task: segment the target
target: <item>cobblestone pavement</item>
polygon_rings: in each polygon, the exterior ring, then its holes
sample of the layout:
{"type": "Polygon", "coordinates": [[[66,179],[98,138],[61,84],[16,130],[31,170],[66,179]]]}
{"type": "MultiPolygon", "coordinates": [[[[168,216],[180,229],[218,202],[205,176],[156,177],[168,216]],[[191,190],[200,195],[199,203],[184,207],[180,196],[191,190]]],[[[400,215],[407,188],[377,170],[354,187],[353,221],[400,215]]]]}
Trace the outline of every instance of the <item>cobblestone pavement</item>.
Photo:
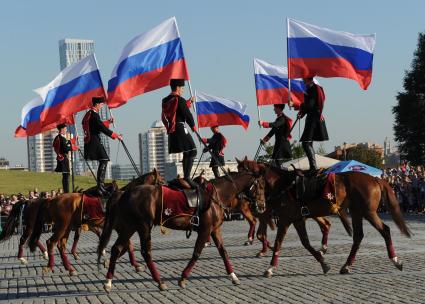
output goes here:
{"type": "MultiPolygon", "coordinates": [[[[388,216],[383,216],[386,223],[390,225],[396,252],[405,264],[402,272],[398,271],[387,257],[383,239],[368,223],[364,223],[365,236],[352,275],[340,275],[339,270],[348,256],[351,246],[351,238],[347,236],[337,218],[331,217],[332,225],[326,259],[332,268],[327,275],[323,274],[320,266],[301,245],[293,227],[285,239],[278,268],[271,279],[264,278],[263,274],[270,262],[270,254],[264,258],[254,257],[261,245],[256,241],[252,246],[243,246],[249,225],[244,221],[225,222],[223,226],[224,241],[242,285],[233,286],[225,271],[223,263],[215,247],[205,248],[201,257],[194,269],[186,289],[179,288],[177,281],[183,269],[191,256],[196,234],[186,241],[184,232],[172,231],[167,235],[161,235],[157,227],[153,234],[153,255],[163,278],[169,289],[161,293],[147,271],[137,274],[129,264],[127,255],[121,258],[117,266],[112,293],[107,294],[103,291],[106,269],[97,269],[95,251],[97,240],[93,233],[83,233],[79,247],[81,260],[73,262],[79,276],[70,277],[59,264],[54,274],[42,276],[42,267],[45,263],[38,254],[27,253],[29,265],[20,265],[16,259],[18,236],[0,245],[0,301],[14,303],[227,303],[425,303],[425,220],[425,216],[408,216],[407,221],[414,234],[411,239],[403,237],[388,216]]],[[[321,233],[316,223],[310,220],[307,225],[311,242],[316,247],[320,246],[321,233]]],[[[136,251],[136,257],[141,260],[140,252],[136,251]]],[[[134,238],[137,248],[140,243],[134,238]]],[[[274,240],[274,232],[269,237],[274,240]]],[[[49,235],[42,235],[44,240],[49,235]]],[[[61,261],[57,255],[56,262],[61,261]]]]}

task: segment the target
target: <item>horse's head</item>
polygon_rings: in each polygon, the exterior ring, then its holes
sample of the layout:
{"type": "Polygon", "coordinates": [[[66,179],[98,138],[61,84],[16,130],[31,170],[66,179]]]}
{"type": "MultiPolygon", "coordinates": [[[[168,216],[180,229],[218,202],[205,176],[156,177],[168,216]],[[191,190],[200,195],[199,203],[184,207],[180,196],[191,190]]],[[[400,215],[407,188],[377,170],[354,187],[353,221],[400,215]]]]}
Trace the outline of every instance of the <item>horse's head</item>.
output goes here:
{"type": "Polygon", "coordinates": [[[196,177],[192,180],[196,183],[200,185],[204,184],[205,183],[209,181],[204,177],[205,170],[202,170],[199,176],[196,177]]]}
{"type": "Polygon", "coordinates": [[[128,190],[134,186],[143,185],[160,185],[165,184],[165,181],[156,168],[154,168],[153,171],[144,174],[134,179],[125,186],[120,189],[123,191],[128,190]]]}
{"type": "Polygon", "coordinates": [[[252,160],[248,160],[247,156],[244,156],[246,157],[242,160],[235,158],[238,164],[237,168],[239,172],[250,172],[256,175],[261,175],[265,174],[267,168],[267,164],[257,162],[252,160]]]}
{"type": "Polygon", "coordinates": [[[254,181],[250,187],[244,193],[250,203],[250,206],[251,210],[260,213],[260,214],[264,212],[266,208],[266,207],[265,184],[264,179],[262,176],[254,178],[254,181]]]}

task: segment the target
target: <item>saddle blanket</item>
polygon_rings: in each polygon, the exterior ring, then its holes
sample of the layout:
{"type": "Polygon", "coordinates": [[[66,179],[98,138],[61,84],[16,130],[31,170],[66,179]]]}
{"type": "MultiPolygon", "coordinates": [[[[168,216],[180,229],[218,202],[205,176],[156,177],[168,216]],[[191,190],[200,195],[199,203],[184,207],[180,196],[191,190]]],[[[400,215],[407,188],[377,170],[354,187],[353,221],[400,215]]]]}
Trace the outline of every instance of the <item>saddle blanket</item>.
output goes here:
{"type": "Polygon", "coordinates": [[[323,189],[323,198],[328,200],[335,204],[336,200],[336,196],[335,179],[335,173],[329,173],[327,176],[325,185],[323,189]]]}
{"type": "Polygon", "coordinates": [[[86,219],[96,219],[105,217],[102,207],[100,198],[96,197],[94,197],[83,194],[83,217],[86,219]]]}
{"type": "Polygon", "coordinates": [[[196,208],[192,208],[188,205],[186,197],[183,191],[174,190],[166,186],[162,186],[162,203],[163,201],[162,210],[162,215],[164,220],[181,215],[193,215],[196,208]]]}

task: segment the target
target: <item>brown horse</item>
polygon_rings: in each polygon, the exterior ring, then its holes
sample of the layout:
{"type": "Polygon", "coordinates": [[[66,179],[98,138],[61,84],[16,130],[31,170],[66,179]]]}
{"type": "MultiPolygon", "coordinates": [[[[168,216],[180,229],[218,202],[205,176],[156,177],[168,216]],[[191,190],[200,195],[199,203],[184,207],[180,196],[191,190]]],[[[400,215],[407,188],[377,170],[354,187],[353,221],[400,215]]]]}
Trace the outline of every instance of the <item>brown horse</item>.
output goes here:
{"type": "MultiPolygon", "coordinates": [[[[76,271],[69,262],[66,252],[66,245],[70,232],[73,228],[78,231],[83,224],[87,225],[89,230],[94,231],[100,238],[100,230],[104,222],[103,214],[95,218],[83,219],[84,203],[83,199],[85,194],[92,192],[91,190],[84,193],[66,193],[42,204],[39,208],[35,227],[30,237],[29,244],[31,251],[34,251],[36,243],[39,240],[44,222],[49,221],[54,222],[53,231],[53,235],[46,241],[47,245],[49,258],[48,265],[43,268],[43,274],[53,272],[54,262],[54,247],[58,242],[58,247],[64,267],[68,271],[70,275],[76,275],[76,271]]],[[[153,172],[144,175],[129,183],[124,189],[128,189],[139,184],[155,184],[161,180],[158,173],[155,169],[153,172]]],[[[109,208],[114,208],[122,191],[116,191],[118,187],[114,181],[109,187],[112,191],[112,195],[109,199],[107,204],[112,206],[109,208]]],[[[128,243],[124,252],[128,250],[131,264],[135,267],[137,272],[143,269],[136,261],[134,255],[133,245],[128,243]]],[[[72,247],[76,246],[76,242],[72,247]]]]}
{"type": "MultiPolygon", "coordinates": [[[[38,207],[47,200],[43,198],[28,200],[21,201],[13,205],[13,207],[11,211],[0,235],[0,242],[6,241],[12,237],[19,225],[21,214],[22,214],[24,229],[19,241],[18,260],[24,265],[28,263],[27,259],[23,255],[24,251],[24,247],[28,239],[32,232],[37,215],[38,207]]],[[[47,260],[48,256],[47,251],[43,244],[38,239],[37,245],[42,253],[43,258],[47,260]]]]}
{"type": "MultiPolygon", "coordinates": [[[[381,198],[385,199],[394,221],[404,236],[410,237],[411,233],[404,220],[397,200],[393,191],[387,182],[363,173],[351,172],[335,174],[335,202],[331,203],[321,197],[307,201],[306,203],[312,217],[326,216],[332,214],[339,209],[340,213],[348,209],[352,217],[353,233],[353,244],[346,262],[340,270],[341,274],[350,273],[363,236],[362,218],[365,218],[381,234],[385,241],[388,256],[397,269],[402,270],[402,261],[396,256],[393,246],[389,227],[382,222],[377,211],[381,198]]],[[[294,224],[303,245],[316,259],[322,266],[324,274],[331,268],[325,263],[323,255],[310,245],[304,221],[300,214],[300,206],[292,194],[295,190],[294,182],[297,174],[301,173],[296,170],[292,171],[285,171],[272,167],[267,167],[262,164],[244,159],[243,166],[251,172],[259,173],[264,176],[266,183],[267,203],[271,204],[279,214],[279,224],[275,242],[273,256],[270,266],[265,273],[265,277],[271,277],[277,266],[279,253],[284,237],[290,225],[294,224]]]]}
{"type": "MultiPolygon", "coordinates": [[[[257,222],[257,217],[261,215],[265,210],[265,201],[259,202],[253,197],[249,197],[245,194],[241,194],[233,200],[230,204],[228,211],[240,211],[243,216],[247,221],[249,225],[248,238],[244,244],[245,246],[252,245],[254,240],[255,229],[257,222]]],[[[193,180],[197,183],[201,185],[209,181],[203,176],[205,171],[206,170],[202,170],[199,176],[198,176],[193,180]]],[[[258,190],[264,192],[264,182],[262,178],[259,181],[258,187],[262,187],[258,190]]],[[[271,219],[268,223],[271,229],[274,230],[275,228],[274,222],[271,219]]],[[[229,171],[228,170],[228,174],[235,174],[229,171]]]]}
{"type": "MultiPolygon", "coordinates": [[[[169,212],[168,208],[164,208],[178,193],[159,186],[138,186],[125,192],[119,203],[120,208],[116,208],[113,212],[107,213],[105,228],[102,233],[97,252],[100,260],[101,253],[109,241],[114,226],[118,234],[118,238],[112,248],[109,268],[104,289],[109,292],[112,288],[112,282],[116,262],[121,252],[125,247],[131,237],[136,231],[139,235],[142,255],[153,278],[158,284],[160,290],[165,290],[167,287],[161,279],[151,255],[151,231],[154,225],[160,225],[171,229],[187,231],[192,229],[191,218],[193,214],[193,208],[190,212],[173,214],[169,212]],[[164,196],[168,191],[172,196],[164,196]],[[162,219],[169,216],[165,221],[162,219]]],[[[233,200],[241,193],[254,196],[260,201],[265,193],[260,193],[258,185],[258,177],[251,173],[235,173],[231,178],[224,176],[207,183],[204,188],[207,198],[199,219],[199,225],[196,229],[198,233],[192,258],[184,270],[179,281],[179,287],[185,288],[190,272],[199,258],[207,240],[211,236],[224,262],[226,270],[234,284],[239,284],[239,280],[235,274],[227,252],[224,247],[221,232],[221,228],[224,218],[224,208],[228,208],[233,200]]]]}

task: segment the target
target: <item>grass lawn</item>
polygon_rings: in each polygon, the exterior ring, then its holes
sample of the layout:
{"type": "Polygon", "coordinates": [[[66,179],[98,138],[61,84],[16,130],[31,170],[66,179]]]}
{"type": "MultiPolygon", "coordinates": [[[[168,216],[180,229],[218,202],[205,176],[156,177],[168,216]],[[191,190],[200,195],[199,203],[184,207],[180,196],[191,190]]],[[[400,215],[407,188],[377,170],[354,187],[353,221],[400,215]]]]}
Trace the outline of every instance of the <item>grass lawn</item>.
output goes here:
{"type": "MultiPolygon", "coordinates": [[[[61,179],[62,181],[62,174],[58,173],[44,173],[21,171],[0,170],[0,194],[4,194],[8,195],[13,194],[22,193],[27,196],[29,191],[37,188],[39,192],[46,191],[57,190],[58,188],[62,188],[61,179]]],[[[75,176],[75,186],[81,188],[86,189],[95,186],[96,184],[92,176],[75,176]]],[[[117,181],[120,187],[126,184],[128,182],[122,181],[117,181]]],[[[72,187],[71,181],[69,186],[72,187]]]]}

